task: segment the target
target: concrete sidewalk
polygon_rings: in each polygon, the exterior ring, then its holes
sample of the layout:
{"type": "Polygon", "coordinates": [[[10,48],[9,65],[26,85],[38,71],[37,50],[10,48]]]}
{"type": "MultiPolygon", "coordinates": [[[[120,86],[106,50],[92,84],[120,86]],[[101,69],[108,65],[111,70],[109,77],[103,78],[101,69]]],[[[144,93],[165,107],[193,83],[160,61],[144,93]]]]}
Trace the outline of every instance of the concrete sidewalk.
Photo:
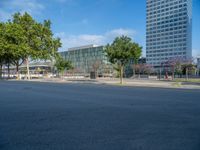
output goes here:
{"type": "MultiPolygon", "coordinates": [[[[124,84],[122,85],[127,86],[131,86],[148,87],[152,87],[169,88],[175,88],[192,89],[200,89],[200,84],[196,83],[183,82],[167,81],[154,80],[142,79],[124,79],[124,84]]],[[[98,82],[101,83],[108,84],[119,85],[119,79],[105,80],[99,79],[98,82]]]]}
{"type": "MultiPolygon", "coordinates": [[[[200,83],[181,82],[169,81],[164,81],[144,79],[126,79],[122,80],[124,81],[123,85],[120,85],[119,83],[119,79],[115,78],[110,79],[106,78],[103,79],[101,78],[95,80],[87,79],[89,78],[81,79],[68,79],[50,78],[45,78],[43,79],[32,79],[31,82],[42,82],[59,83],[78,83],[95,84],[102,84],[120,86],[128,86],[145,87],[151,87],[168,88],[172,88],[189,89],[200,89],[200,83]]],[[[23,81],[28,81],[26,80],[20,80],[23,81]]]]}

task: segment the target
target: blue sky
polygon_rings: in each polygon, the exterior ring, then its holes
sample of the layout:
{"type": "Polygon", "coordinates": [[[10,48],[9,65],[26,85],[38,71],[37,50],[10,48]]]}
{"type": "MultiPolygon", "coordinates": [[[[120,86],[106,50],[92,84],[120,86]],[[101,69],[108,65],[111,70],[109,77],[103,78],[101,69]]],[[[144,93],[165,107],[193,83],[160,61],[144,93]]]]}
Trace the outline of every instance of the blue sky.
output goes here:
{"type": "MultiPolygon", "coordinates": [[[[41,21],[45,19],[50,19],[52,22],[52,27],[54,34],[62,39],[63,46],[61,50],[65,50],[70,47],[79,46],[87,44],[96,44],[98,45],[105,44],[112,41],[116,36],[125,35],[132,37],[134,41],[138,42],[139,44],[143,46],[143,55],[145,56],[145,17],[146,0],[0,0],[0,20],[5,21],[10,18],[13,13],[18,11],[22,13],[26,11],[30,13],[36,20],[41,21]]],[[[195,56],[200,55],[200,0],[193,0],[193,55],[195,56]]]]}

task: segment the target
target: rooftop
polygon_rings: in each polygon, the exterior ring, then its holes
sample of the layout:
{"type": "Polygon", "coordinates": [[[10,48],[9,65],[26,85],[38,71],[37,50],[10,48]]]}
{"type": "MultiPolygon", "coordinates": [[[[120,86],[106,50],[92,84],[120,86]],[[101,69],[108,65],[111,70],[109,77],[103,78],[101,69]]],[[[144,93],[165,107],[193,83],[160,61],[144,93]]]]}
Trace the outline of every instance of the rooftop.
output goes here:
{"type": "Polygon", "coordinates": [[[90,44],[92,45],[88,45],[77,47],[69,48],[68,51],[72,51],[77,50],[91,48],[98,47],[98,45],[96,45],[90,44]]]}

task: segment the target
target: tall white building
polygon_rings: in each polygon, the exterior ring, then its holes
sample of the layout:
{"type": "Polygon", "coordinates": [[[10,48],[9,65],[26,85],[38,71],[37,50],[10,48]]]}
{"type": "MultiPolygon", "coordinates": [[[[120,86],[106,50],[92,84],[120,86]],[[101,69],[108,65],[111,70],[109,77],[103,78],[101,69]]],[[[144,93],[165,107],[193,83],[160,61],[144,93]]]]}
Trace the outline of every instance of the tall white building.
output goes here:
{"type": "Polygon", "coordinates": [[[146,24],[146,51],[147,63],[155,67],[159,67],[162,63],[167,61],[173,58],[180,57],[184,59],[190,59],[192,56],[192,0],[147,0],[146,17],[147,17],[146,24]]]}

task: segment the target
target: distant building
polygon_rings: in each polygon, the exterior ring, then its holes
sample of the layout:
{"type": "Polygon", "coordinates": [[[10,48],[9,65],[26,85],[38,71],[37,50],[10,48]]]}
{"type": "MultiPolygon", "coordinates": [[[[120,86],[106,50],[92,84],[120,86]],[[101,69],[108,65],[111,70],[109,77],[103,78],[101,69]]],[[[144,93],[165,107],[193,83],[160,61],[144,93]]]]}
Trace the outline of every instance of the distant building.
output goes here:
{"type": "MultiPolygon", "coordinates": [[[[33,78],[37,78],[45,76],[53,76],[53,73],[55,73],[53,69],[53,66],[51,62],[49,61],[31,61],[29,64],[30,77],[33,78]]],[[[23,78],[26,76],[27,72],[27,67],[25,63],[20,66],[19,67],[19,73],[22,79],[23,78]]],[[[17,77],[17,75],[16,66],[12,66],[14,65],[10,66],[10,77],[12,78],[17,77]]],[[[4,66],[2,72],[3,77],[6,78],[8,77],[8,70],[7,66],[4,66]]]]}
{"type": "Polygon", "coordinates": [[[200,69],[200,55],[197,59],[197,68],[200,69]]]}
{"type": "Polygon", "coordinates": [[[190,59],[192,56],[192,0],[146,0],[147,5],[146,12],[147,16],[146,25],[146,49],[147,63],[155,67],[160,67],[161,63],[169,60],[175,57],[180,57],[184,59],[190,59]]]}
{"type": "MultiPolygon", "coordinates": [[[[134,64],[134,60],[133,59],[129,62],[130,63],[126,65],[125,70],[125,77],[132,77],[133,75],[134,64]]],[[[137,64],[146,64],[146,58],[145,57],[141,57],[140,59],[139,57],[137,64]]]]}
{"type": "Polygon", "coordinates": [[[66,60],[71,61],[75,71],[76,71],[76,73],[87,75],[91,73],[92,72],[97,71],[99,75],[108,74],[112,72],[112,68],[105,55],[104,50],[104,46],[88,45],[85,46],[70,48],[66,51],[60,53],[62,57],[66,60]]]}
{"type": "Polygon", "coordinates": [[[138,64],[146,64],[146,59],[147,58],[143,57],[138,60],[138,64]]]}

